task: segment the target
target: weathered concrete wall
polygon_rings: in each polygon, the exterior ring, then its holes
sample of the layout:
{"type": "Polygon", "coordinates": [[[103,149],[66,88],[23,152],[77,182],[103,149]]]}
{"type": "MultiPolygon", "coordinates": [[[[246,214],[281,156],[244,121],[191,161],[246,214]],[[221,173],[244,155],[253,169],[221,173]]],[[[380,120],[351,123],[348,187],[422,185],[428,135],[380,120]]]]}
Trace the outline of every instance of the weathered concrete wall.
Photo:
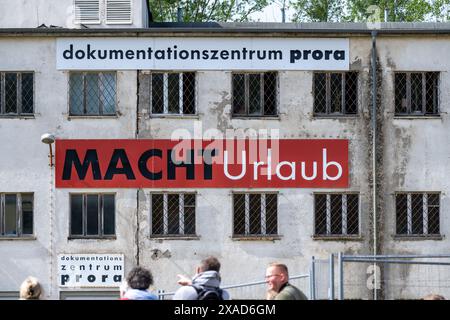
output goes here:
{"type": "Polygon", "coordinates": [[[136,71],[117,72],[117,95],[119,116],[112,118],[68,118],[68,73],[56,70],[55,51],[56,53],[55,38],[36,38],[0,39],[1,71],[34,71],[35,95],[35,115],[33,119],[0,118],[0,134],[10,139],[1,143],[0,172],[0,192],[34,192],[34,228],[35,240],[0,240],[0,291],[17,291],[21,282],[29,275],[37,276],[43,283],[47,298],[59,299],[56,283],[57,267],[57,253],[125,253],[125,266],[127,270],[135,264],[135,253],[134,234],[136,227],[136,189],[108,190],[116,193],[116,240],[68,240],[69,224],[69,193],[74,192],[101,192],[106,190],[84,190],[54,189],[53,178],[48,159],[48,147],[41,142],[40,138],[43,133],[50,132],[60,139],[95,139],[134,138],[136,119],[136,95],[129,92],[135,92],[136,84],[136,71]]]}
{"type": "MultiPolygon", "coordinates": [[[[178,289],[176,274],[192,275],[199,261],[209,255],[216,255],[222,262],[223,284],[232,284],[264,280],[265,265],[276,260],[285,262],[289,266],[291,275],[307,274],[312,255],[326,260],[330,253],[340,252],[365,254],[372,251],[368,246],[367,212],[370,206],[368,183],[368,164],[367,154],[368,142],[367,123],[368,119],[367,102],[368,96],[367,89],[371,39],[351,39],[351,69],[361,72],[359,88],[360,111],[357,117],[334,119],[319,119],[313,117],[312,72],[292,71],[279,72],[279,119],[241,119],[231,118],[231,71],[203,71],[197,73],[198,115],[186,118],[149,116],[148,75],[140,74],[141,92],[139,110],[139,138],[170,138],[175,129],[184,128],[194,135],[194,124],[201,125],[203,132],[212,128],[224,134],[226,129],[278,129],[282,139],[350,139],[350,187],[344,190],[292,189],[279,189],[278,206],[278,229],[282,240],[266,241],[238,241],[231,239],[233,214],[231,189],[197,189],[197,232],[200,240],[157,240],[149,238],[150,200],[150,189],[141,191],[139,210],[140,230],[140,263],[154,270],[156,287],[170,291],[178,289]],[[360,209],[361,240],[352,241],[313,240],[314,229],[313,194],[317,191],[360,191],[360,209]]],[[[346,281],[354,281],[355,273],[359,274],[361,289],[350,288],[345,295],[350,298],[366,297],[365,271],[358,267],[346,270],[346,281]]],[[[233,291],[234,299],[251,298],[259,299],[264,297],[264,285],[250,290],[233,291]]],[[[300,281],[302,288],[306,290],[307,284],[300,281]]],[[[251,189],[239,189],[239,191],[248,191],[251,189]]]]}
{"type": "MultiPolygon", "coordinates": [[[[73,0],[16,0],[12,1],[8,0],[0,0],[0,9],[1,15],[0,24],[0,28],[35,28],[43,24],[50,28],[51,25],[66,28],[81,28],[79,24],[74,24],[74,13],[73,0]]],[[[145,2],[141,0],[133,0],[132,7],[132,24],[105,24],[105,8],[104,1],[100,1],[100,24],[89,24],[88,28],[136,28],[145,27],[144,23],[144,19],[146,12],[145,2]]]]}
{"type": "MultiPolygon", "coordinates": [[[[385,165],[383,169],[386,189],[384,207],[386,212],[383,236],[385,254],[440,254],[449,253],[449,240],[445,237],[450,231],[449,219],[447,214],[450,203],[448,197],[450,186],[448,178],[449,171],[447,163],[450,158],[449,134],[450,84],[448,53],[450,49],[450,37],[388,37],[384,36],[378,39],[378,49],[383,72],[383,95],[385,131],[384,158],[385,165]],[[413,192],[418,191],[441,192],[440,207],[440,231],[444,238],[440,240],[421,240],[417,239],[399,240],[395,239],[395,202],[394,193],[401,191],[413,192]],[[440,97],[439,102],[440,116],[436,118],[400,118],[394,116],[394,71],[440,71],[440,97]]],[[[450,295],[445,279],[448,278],[448,267],[424,266],[417,267],[403,266],[391,266],[389,271],[387,298],[417,298],[434,291],[445,296],[450,295]]]]}

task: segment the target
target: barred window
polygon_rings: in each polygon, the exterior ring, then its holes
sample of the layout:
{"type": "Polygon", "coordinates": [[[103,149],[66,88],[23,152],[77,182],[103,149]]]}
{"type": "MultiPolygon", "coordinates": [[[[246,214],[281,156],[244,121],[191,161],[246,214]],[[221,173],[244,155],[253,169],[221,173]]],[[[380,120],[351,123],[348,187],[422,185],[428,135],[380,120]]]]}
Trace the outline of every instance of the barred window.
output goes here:
{"type": "Polygon", "coordinates": [[[277,115],[277,72],[266,72],[264,73],[233,73],[232,78],[232,92],[233,94],[232,103],[233,116],[273,116],[277,115]]]}
{"type": "Polygon", "coordinates": [[[70,237],[91,238],[107,238],[115,235],[115,194],[70,194],[70,206],[71,210],[70,217],[70,237]]]}
{"type": "Polygon", "coordinates": [[[196,220],[195,216],[196,202],[196,193],[178,193],[180,194],[162,193],[160,194],[156,193],[151,195],[151,236],[169,236],[192,235],[196,235],[196,230],[195,226],[196,220]]]}
{"type": "Polygon", "coordinates": [[[396,233],[399,235],[440,235],[440,221],[439,217],[440,197],[440,193],[398,193],[395,195],[396,209],[396,233]]]}
{"type": "Polygon", "coordinates": [[[2,193],[0,196],[0,236],[7,237],[18,237],[29,236],[33,234],[33,193],[2,193]]]}
{"type": "Polygon", "coordinates": [[[331,115],[353,115],[357,114],[358,106],[358,72],[341,72],[337,73],[323,72],[316,72],[313,77],[314,107],[314,113],[316,116],[331,115]]]}
{"type": "Polygon", "coordinates": [[[31,72],[0,72],[0,115],[30,115],[34,113],[34,74],[31,72]]]}
{"type": "Polygon", "coordinates": [[[262,236],[277,235],[277,194],[269,193],[256,194],[252,193],[237,193],[233,195],[233,236],[240,236],[257,235],[262,236]]]}
{"type": "Polygon", "coordinates": [[[116,109],[116,72],[70,72],[69,95],[69,107],[70,115],[81,116],[115,115],[116,109]]]}
{"type": "Polygon", "coordinates": [[[315,204],[314,208],[315,212],[315,235],[322,236],[341,235],[339,236],[355,235],[359,234],[359,194],[315,194],[315,204]]]}
{"type": "Polygon", "coordinates": [[[196,114],[196,96],[195,92],[196,88],[196,77],[194,72],[186,72],[182,73],[152,73],[150,82],[151,90],[151,114],[196,114]]]}
{"type": "Polygon", "coordinates": [[[439,91],[439,72],[404,72],[395,74],[395,115],[438,115],[439,113],[438,103],[439,91]]]}

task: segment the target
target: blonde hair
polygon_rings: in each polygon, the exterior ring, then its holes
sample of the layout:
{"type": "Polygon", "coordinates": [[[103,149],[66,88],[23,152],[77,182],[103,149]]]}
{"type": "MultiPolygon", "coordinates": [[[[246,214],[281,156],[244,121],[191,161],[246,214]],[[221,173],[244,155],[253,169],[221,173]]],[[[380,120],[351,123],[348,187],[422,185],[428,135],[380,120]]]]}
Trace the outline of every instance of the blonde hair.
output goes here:
{"type": "Polygon", "coordinates": [[[41,285],[40,284],[37,278],[33,277],[30,276],[24,280],[20,287],[20,299],[23,300],[36,300],[40,298],[42,291],[41,285]]]}
{"type": "Polygon", "coordinates": [[[289,277],[288,267],[285,264],[277,262],[272,262],[274,263],[270,263],[268,267],[275,267],[279,269],[283,274],[284,272],[286,276],[289,277]]]}

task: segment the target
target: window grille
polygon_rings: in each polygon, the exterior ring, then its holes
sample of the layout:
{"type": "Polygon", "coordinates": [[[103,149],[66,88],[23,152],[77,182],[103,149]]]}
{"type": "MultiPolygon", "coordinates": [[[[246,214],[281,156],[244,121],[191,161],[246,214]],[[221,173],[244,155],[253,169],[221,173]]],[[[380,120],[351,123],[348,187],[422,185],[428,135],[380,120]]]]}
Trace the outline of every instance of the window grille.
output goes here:
{"type": "Polygon", "coordinates": [[[194,72],[185,72],[183,73],[152,73],[150,83],[151,89],[151,114],[196,114],[196,77],[194,72]]]}
{"type": "Polygon", "coordinates": [[[395,73],[395,114],[400,116],[403,115],[439,115],[439,72],[408,72],[406,73],[395,73]]]}
{"type": "Polygon", "coordinates": [[[314,113],[316,116],[333,115],[353,115],[357,114],[358,106],[358,72],[323,73],[321,72],[316,72],[313,77],[314,107],[314,113]]]}
{"type": "Polygon", "coordinates": [[[115,115],[116,109],[116,76],[115,72],[70,72],[69,97],[69,103],[70,115],[82,116],[115,115]]]}
{"type": "Polygon", "coordinates": [[[330,236],[341,235],[339,236],[355,235],[359,234],[359,194],[314,194],[315,202],[314,208],[315,214],[315,235],[320,236],[330,236]]]}
{"type": "Polygon", "coordinates": [[[76,237],[85,238],[95,238],[102,237],[107,238],[115,235],[115,194],[71,194],[70,197],[71,212],[70,219],[70,236],[76,238],[76,237]]]}
{"type": "Polygon", "coordinates": [[[33,234],[33,193],[2,193],[0,196],[0,236],[5,237],[16,237],[29,236],[33,234]]]}
{"type": "Polygon", "coordinates": [[[75,21],[74,22],[78,24],[82,23],[83,24],[100,24],[100,0],[74,0],[75,21]]]}
{"type": "Polygon", "coordinates": [[[106,24],[132,24],[132,0],[106,0],[106,24]]]}
{"type": "Polygon", "coordinates": [[[277,116],[277,91],[278,86],[277,81],[277,72],[265,72],[263,73],[233,73],[232,78],[232,92],[233,94],[232,103],[233,116],[277,116]]]}
{"type": "Polygon", "coordinates": [[[440,221],[439,217],[440,205],[440,193],[398,193],[395,195],[396,211],[396,233],[399,235],[440,235],[440,221]]]}
{"type": "Polygon", "coordinates": [[[177,194],[167,193],[155,193],[151,195],[151,223],[152,221],[151,232],[151,236],[165,236],[196,235],[196,230],[195,226],[196,220],[196,193],[181,193],[177,194]]]}
{"type": "Polygon", "coordinates": [[[278,204],[277,198],[278,194],[270,193],[255,194],[253,193],[237,193],[233,195],[233,236],[240,236],[257,235],[262,236],[277,235],[277,208],[278,204]]]}
{"type": "Polygon", "coordinates": [[[25,115],[32,115],[34,112],[34,74],[31,72],[0,72],[0,115],[12,116],[25,115]]]}

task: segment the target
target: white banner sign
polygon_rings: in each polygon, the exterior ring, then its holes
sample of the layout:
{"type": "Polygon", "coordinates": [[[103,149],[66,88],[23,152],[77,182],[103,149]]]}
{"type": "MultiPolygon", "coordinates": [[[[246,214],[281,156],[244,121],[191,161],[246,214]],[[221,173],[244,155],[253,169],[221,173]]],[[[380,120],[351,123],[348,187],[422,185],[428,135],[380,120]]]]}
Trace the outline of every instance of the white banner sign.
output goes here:
{"type": "Polygon", "coordinates": [[[60,254],[58,257],[58,282],[60,287],[119,287],[124,277],[124,258],[123,254],[60,254]]]}
{"type": "Polygon", "coordinates": [[[57,38],[57,69],[63,70],[212,70],[349,70],[349,39],[343,38],[218,38],[67,38],[57,38]]]}

